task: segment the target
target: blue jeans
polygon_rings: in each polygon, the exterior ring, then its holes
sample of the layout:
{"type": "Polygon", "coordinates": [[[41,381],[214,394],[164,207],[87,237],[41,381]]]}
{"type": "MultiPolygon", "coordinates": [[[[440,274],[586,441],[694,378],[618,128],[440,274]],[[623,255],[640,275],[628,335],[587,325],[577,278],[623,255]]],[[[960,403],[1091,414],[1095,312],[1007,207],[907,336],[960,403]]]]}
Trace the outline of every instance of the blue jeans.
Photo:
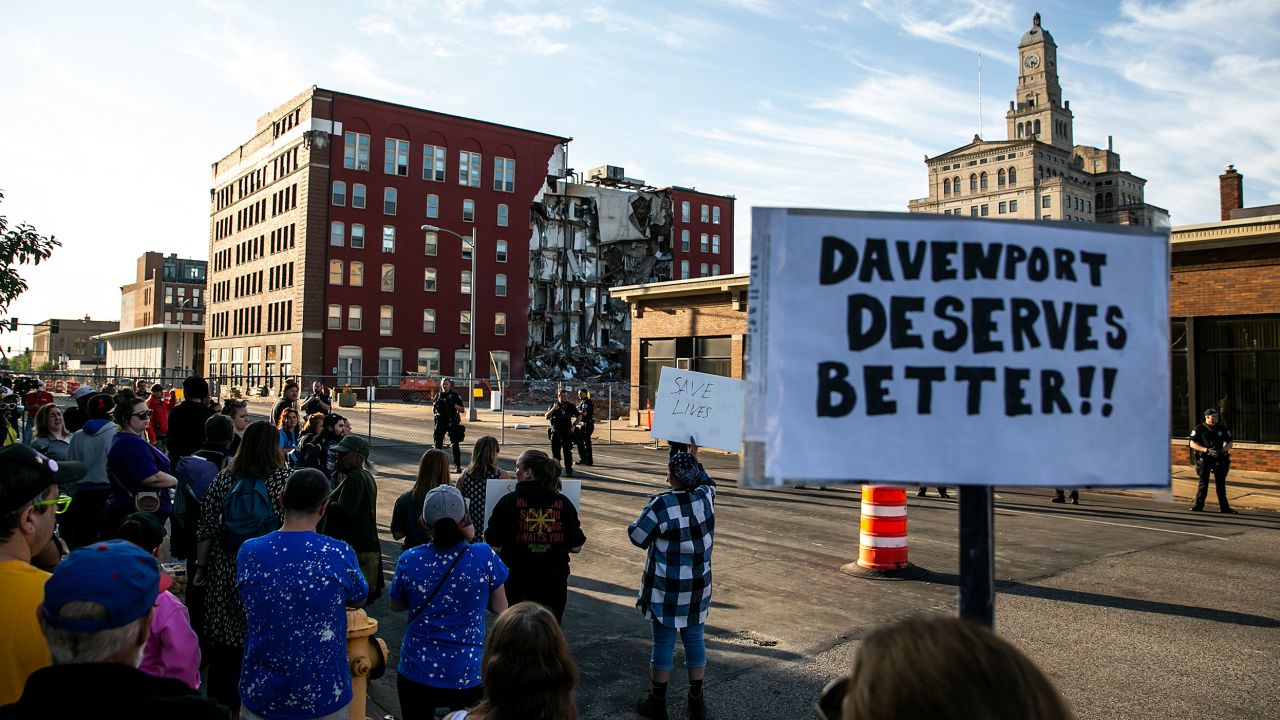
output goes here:
{"type": "MultiPolygon", "coordinates": [[[[654,670],[667,671],[672,670],[675,638],[678,629],[663,625],[654,619],[652,627],[653,648],[651,658],[651,665],[654,670]]],[[[684,650],[685,667],[689,669],[704,668],[706,664],[704,633],[704,624],[686,626],[679,630],[684,650]]]]}

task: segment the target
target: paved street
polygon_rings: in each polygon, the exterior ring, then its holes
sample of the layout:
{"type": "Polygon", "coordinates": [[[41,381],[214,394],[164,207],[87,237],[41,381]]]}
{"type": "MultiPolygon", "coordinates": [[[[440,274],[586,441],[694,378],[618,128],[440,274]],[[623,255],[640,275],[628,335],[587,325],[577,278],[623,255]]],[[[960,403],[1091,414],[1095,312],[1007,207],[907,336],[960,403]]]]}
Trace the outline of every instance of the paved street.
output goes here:
{"type": "MultiPolygon", "coordinates": [[[[1280,514],[1255,510],[1239,516],[1187,512],[1185,505],[1111,493],[1083,492],[1080,506],[1050,505],[1048,490],[1003,489],[997,492],[997,628],[1048,670],[1082,718],[1257,718],[1271,713],[1280,697],[1280,554],[1280,514]]],[[[736,457],[708,451],[702,459],[720,483],[715,554],[715,592],[708,628],[708,697],[713,718],[808,717],[820,687],[847,669],[859,638],[883,622],[912,613],[954,613],[957,558],[955,500],[910,498],[911,560],[930,572],[922,580],[897,582],[853,578],[837,570],[856,556],[857,504],[853,489],[758,491],[736,487],[736,457]]],[[[644,555],[628,543],[624,528],[662,483],[666,452],[634,444],[596,447],[596,468],[579,468],[584,484],[581,514],[588,542],[574,563],[565,627],[582,675],[578,699],[582,718],[624,717],[647,683],[648,626],[632,606],[644,555]]],[[[410,487],[422,446],[374,440],[380,483],[379,509],[389,570],[399,547],[386,530],[394,497],[410,487]]],[[[394,406],[375,414],[374,436],[410,438],[429,432],[413,410],[394,406]]],[[[503,458],[508,469],[522,447],[546,445],[539,418],[529,430],[514,430],[509,416],[503,458]]],[[[394,652],[404,625],[380,599],[371,609],[394,652]]],[[[394,671],[374,686],[372,699],[388,712],[396,712],[394,671]]],[[[673,711],[681,717],[684,680],[677,671],[672,684],[673,711]]],[[[497,422],[470,425],[468,445],[482,434],[499,434],[497,422]]],[[[358,431],[365,418],[352,413],[358,431]]]]}

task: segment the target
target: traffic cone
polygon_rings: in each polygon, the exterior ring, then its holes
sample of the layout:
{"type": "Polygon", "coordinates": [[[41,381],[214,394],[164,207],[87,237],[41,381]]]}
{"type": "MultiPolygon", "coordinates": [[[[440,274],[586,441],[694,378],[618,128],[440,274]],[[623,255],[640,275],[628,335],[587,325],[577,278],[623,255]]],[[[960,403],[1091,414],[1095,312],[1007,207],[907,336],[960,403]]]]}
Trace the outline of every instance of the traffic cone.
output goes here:
{"type": "Polygon", "coordinates": [[[842,572],[860,577],[876,579],[913,579],[924,575],[926,571],[910,563],[908,557],[907,495],[904,487],[864,485],[862,491],[858,560],[841,567],[842,572]]]}

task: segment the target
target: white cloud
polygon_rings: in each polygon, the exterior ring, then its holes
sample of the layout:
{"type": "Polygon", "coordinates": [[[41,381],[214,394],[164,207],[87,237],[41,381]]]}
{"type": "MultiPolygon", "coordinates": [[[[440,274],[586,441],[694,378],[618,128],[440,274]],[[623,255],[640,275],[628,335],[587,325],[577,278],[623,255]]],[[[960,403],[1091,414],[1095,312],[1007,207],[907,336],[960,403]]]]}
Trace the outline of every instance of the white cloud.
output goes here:
{"type": "Polygon", "coordinates": [[[1013,16],[1014,4],[1008,0],[930,0],[926,2],[907,3],[896,0],[862,0],[862,5],[883,21],[896,25],[909,35],[934,42],[953,46],[994,57],[998,62],[1012,64],[1013,60],[1005,45],[993,46],[991,32],[998,33],[997,38],[1008,37],[1018,26],[1013,16]],[[987,35],[987,40],[979,40],[978,35],[987,35]]]}

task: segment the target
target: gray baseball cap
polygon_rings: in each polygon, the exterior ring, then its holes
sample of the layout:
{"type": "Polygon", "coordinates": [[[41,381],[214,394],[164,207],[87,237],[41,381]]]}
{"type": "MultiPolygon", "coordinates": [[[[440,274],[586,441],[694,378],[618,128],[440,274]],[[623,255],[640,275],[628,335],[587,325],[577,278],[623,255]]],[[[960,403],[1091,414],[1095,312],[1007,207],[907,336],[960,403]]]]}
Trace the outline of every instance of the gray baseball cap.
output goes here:
{"type": "Polygon", "coordinates": [[[424,521],[429,525],[434,525],[446,519],[456,523],[466,521],[468,516],[466,500],[458,489],[452,486],[441,485],[428,492],[424,500],[422,516],[424,521]]]}

